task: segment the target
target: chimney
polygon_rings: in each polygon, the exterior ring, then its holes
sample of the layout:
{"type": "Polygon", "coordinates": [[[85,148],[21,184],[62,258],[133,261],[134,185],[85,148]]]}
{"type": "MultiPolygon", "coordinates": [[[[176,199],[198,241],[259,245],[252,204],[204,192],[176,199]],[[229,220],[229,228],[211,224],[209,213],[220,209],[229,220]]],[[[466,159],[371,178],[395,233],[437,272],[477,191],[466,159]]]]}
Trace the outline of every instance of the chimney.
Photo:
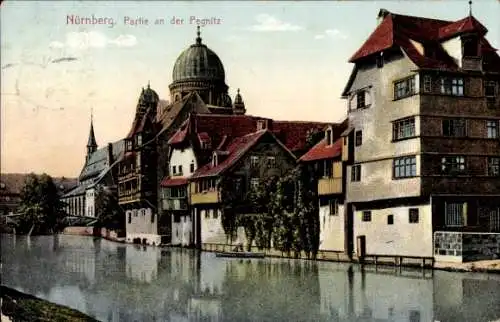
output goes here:
{"type": "Polygon", "coordinates": [[[110,165],[114,162],[113,158],[114,160],[113,153],[113,147],[112,143],[108,143],[107,149],[108,155],[107,154],[108,165],[110,165]]]}
{"type": "Polygon", "coordinates": [[[387,15],[391,13],[387,10],[382,8],[379,12],[377,18],[377,25],[380,25],[387,15]]]}

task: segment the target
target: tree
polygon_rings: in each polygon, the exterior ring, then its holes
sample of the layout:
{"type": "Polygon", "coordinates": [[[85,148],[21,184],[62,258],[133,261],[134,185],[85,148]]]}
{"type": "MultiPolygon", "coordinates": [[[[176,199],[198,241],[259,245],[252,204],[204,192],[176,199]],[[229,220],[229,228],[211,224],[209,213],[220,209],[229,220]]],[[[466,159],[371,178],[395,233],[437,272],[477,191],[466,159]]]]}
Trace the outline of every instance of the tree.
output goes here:
{"type": "Polygon", "coordinates": [[[111,229],[123,229],[125,220],[124,213],[118,203],[118,200],[112,189],[110,187],[106,187],[102,185],[97,185],[95,189],[95,214],[98,220],[96,224],[97,227],[103,227],[111,229]]]}
{"type": "Polygon", "coordinates": [[[61,223],[64,216],[63,208],[65,204],[59,200],[57,188],[50,176],[44,173],[40,176],[30,173],[26,179],[21,194],[20,210],[21,214],[20,223],[20,227],[21,232],[30,234],[34,232],[39,233],[52,233],[61,228],[61,223]]]}

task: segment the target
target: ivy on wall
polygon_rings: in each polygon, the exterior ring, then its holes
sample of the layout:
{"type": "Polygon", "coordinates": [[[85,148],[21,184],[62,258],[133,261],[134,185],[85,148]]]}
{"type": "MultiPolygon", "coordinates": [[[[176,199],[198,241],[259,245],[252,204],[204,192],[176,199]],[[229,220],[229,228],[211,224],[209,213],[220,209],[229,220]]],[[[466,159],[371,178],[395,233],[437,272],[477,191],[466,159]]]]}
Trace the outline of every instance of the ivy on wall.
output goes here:
{"type": "Polygon", "coordinates": [[[238,227],[244,227],[247,242],[247,250],[254,243],[260,250],[274,248],[288,254],[292,252],[298,257],[303,250],[307,257],[315,258],[319,247],[319,217],[317,201],[317,183],[310,167],[301,165],[281,177],[273,176],[268,178],[259,184],[257,188],[243,194],[239,191],[235,191],[234,178],[229,176],[223,178],[220,182],[222,206],[222,225],[229,242],[233,241],[238,227]]]}

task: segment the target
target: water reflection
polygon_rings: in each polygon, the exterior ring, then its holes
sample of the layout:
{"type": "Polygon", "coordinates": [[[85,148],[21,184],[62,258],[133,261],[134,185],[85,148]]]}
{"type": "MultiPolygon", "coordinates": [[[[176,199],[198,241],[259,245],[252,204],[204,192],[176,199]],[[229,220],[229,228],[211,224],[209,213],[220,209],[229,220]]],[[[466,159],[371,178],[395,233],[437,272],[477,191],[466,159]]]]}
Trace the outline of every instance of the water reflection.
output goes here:
{"type": "Polygon", "coordinates": [[[3,283],[25,292],[78,309],[103,321],[411,321],[490,321],[500,318],[500,275],[464,274],[388,268],[361,267],[345,264],[274,259],[248,260],[214,258],[213,254],[183,249],[163,249],[113,243],[105,240],[74,236],[44,236],[27,238],[2,235],[3,283]]]}

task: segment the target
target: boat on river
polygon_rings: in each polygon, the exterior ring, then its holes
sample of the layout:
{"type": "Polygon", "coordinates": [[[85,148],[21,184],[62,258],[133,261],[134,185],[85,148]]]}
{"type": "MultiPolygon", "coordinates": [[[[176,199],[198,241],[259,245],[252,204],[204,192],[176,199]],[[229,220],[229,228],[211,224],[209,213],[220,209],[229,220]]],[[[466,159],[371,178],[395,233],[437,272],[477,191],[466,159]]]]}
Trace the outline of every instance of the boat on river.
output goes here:
{"type": "Polygon", "coordinates": [[[263,258],[265,257],[265,253],[247,252],[243,252],[239,251],[241,252],[217,252],[215,253],[216,257],[236,258],[263,258]]]}

